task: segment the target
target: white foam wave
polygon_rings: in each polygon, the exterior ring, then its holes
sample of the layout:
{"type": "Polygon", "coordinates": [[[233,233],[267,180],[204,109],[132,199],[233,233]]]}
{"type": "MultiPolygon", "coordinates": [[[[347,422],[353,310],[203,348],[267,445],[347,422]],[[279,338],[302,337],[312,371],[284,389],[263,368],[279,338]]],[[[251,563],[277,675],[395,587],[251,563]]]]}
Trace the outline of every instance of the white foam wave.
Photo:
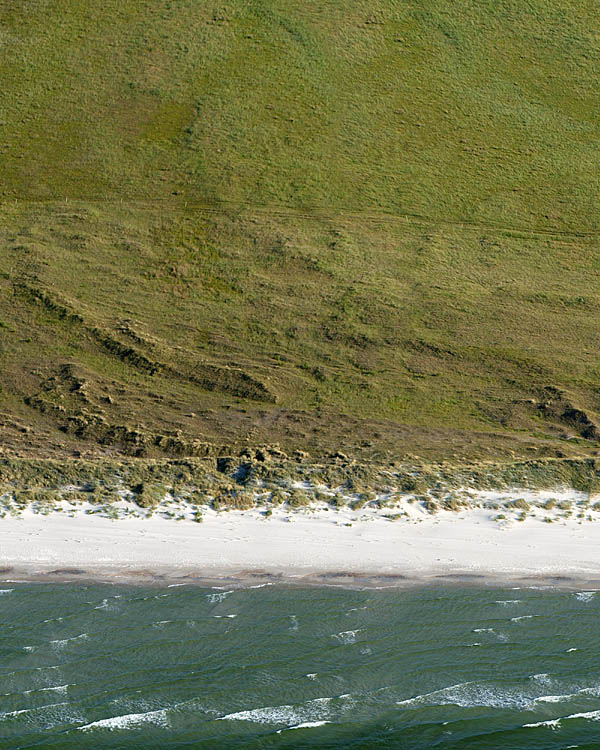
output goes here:
{"type": "Polygon", "coordinates": [[[158,726],[169,727],[166,715],[166,709],[162,709],[157,711],[151,711],[143,713],[130,714],[107,718],[78,727],[78,730],[85,731],[90,731],[94,729],[100,729],[117,730],[134,728],[143,724],[150,723],[158,726]]]}
{"type": "Polygon", "coordinates": [[[593,711],[576,713],[550,720],[522,725],[525,727],[532,728],[545,726],[555,730],[560,727],[560,724],[564,721],[578,719],[583,719],[593,721],[600,721],[600,710],[593,711]]]}
{"type": "Polygon", "coordinates": [[[254,589],[258,589],[269,586],[271,586],[274,584],[271,582],[266,582],[268,583],[263,583],[255,585],[250,586],[247,588],[254,589]]]}
{"type": "Polygon", "coordinates": [[[563,719],[583,719],[595,721],[600,721],[600,710],[571,714],[563,719]]]}
{"type": "Polygon", "coordinates": [[[530,676],[529,679],[537,682],[543,685],[550,685],[553,681],[549,674],[545,673],[539,673],[530,676]]]}
{"type": "Polygon", "coordinates": [[[284,731],[294,730],[306,728],[313,728],[325,725],[332,722],[325,720],[320,721],[306,722],[292,726],[285,728],[287,729],[278,730],[276,734],[280,734],[284,731]]]}
{"type": "Polygon", "coordinates": [[[308,679],[315,680],[317,677],[317,673],[309,673],[305,675],[308,679]]]}
{"type": "Polygon", "coordinates": [[[557,703],[573,698],[577,694],[567,694],[563,695],[553,695],[541,696],[536,698],[534,702],[557,703]]]}
{"type": "Polygon", "coordinates": [[[533,728],[545,726],[555,730],[559,728],[561,720],[560,718],[556,719],[532,723],[528,723],[523,725],[524,728],[533,728]]]}
{"type": "Polygon", "coordinates": [[[115,597],[111,597],[103,599],[101,603],[93,608],[99,610],[104,610],[115,611],[119,609],[118,605],[114,602],[110,603],[110,599],[114,599],[121,598],[119,595],[115,597]]]}
{"type": "Polygon", "coordinates": [[[344,631],[332,635],[332,637],[340,641],[342,644],[347,645],[354,644],[356,641],[356,637],[357,633],[361,632],[363,628],[358,628],[360,629],[344,631]]]}
{"type": "Polygon", "coordinates": [[[299,705],[285,705],[265,707],[232,713],[218,718],[217,720],[223,720],[246,721],[265,724],[283,724],[291,726],[296,726],[307,723],[324,722],[334,719],[334,711],[347,711],[355,704],[351,695],[346,694],[335,697],[316,698],[299,705]],[[335,706],[331,705],[335,700],[335,706]]]}
{"type": "Polygon", "coordinates": [[[215,615],[212,617],[219,619],[225,619],[227,618],[232,619],[238,616],[236,615],[238,614],[231,614],[227,615],[215,615]]]}
{"type": "Polygon", "coordinates": [[[15,590],[13,589],[0,589],[0,595],[5,595],[13,592],[15,590]]]}
{"type": "Polygon", "coordinates": [[[62,694],[66,694],[68,688],[71,684],[66,684],[64,685],[46,687],[28,690],[23,691],[22,690],[23,694],[28,694],[40,692],[56,692],[62,694]]]}
{"type": "Polygon", "coordinates": [[[517,622],[528,619],[532,619],[535,615],[522,615],[524,616],[519,616],[511,618],[512,623],[513,622],[517,622]]]}
{"type": "Polygon", "coordinates": [[[214,604],[222,602],[227,596],[233,593],[231,589],[230,591],[222,591],[217,593],[211,594],[207,594],[206,597],[210,604],[214,604]]]}
{"type": "Polygon", "coordinates": [[[85,640],[89,639],[89,635],[87,633],[83,633],[76,636],[65,639],[61,639],[51,640],[50,643],[56,648],[60,649],[67,645],[68,643],[80,640],[85,640]]]}
{"type": "Polygon", "coordinates": [[[566,653],[574,652],[580,650],[577,648],[570,648],[566,650],[566,653]]]}
{"type": "Polygon", "coordinates": [[[503,689],[490,685],[473,682],[466,682],[453,685],[397,702],[396,705],[408,707],[424,705],[428,706],[443,705],[455,705],[460,707],[469,708],[481,706],[495,708],[504,708],[525,709],[530,708],[535,701],[534,697],[517,688],[511,689],[503,689]]]}
{"type": "Polygon", "coordinates": [[[299,627],[298,619],[296,615],[292,615],[290,616],[291,624],[288,630],[294,631],[298,631],[299,627]]]}
{"type": "Polygon", "coordinates": [[[516,600],[498,600],[494,603],[504,606],[514,605],[517,604],[522,603],[522,600],[514,599],[516,600]]]}
{"type": "Polygon", "coordinates": [[[583,602],[587,602],[591,601],[594,597],[596,593],[595,591],[586,591],[582,592],[579,592],[574,595],[576,599],[583,602]]]}
{"type": "Polygon", "coordinates": [[[495,635],[499,642],[507,642],[509,637],[502,633],[498,633],[492,628],[475,628],[470,632],[477,633],[489,633],[495,635]]]}
{"type": "MultiPolygon", "coordinates": [[[[16,710],[5,712],[0,712],[0,722],[23,714],[36,713],[50,709],[66,707],[72,708],[68,702],[58,702],[60,703],[48,704],[36,707],[16,710]]],[[[79,721],[81,717],[68,716],[63,712],[59,710],[59,716],[56,717],[62,721],[79,721]]]]}
{"type": "Polygon", "coordinates": [[[600,686],[593,686],[595,687],[584,688],[571,693],[552,695],[545,695],[532,699],[531,704],[532,705],[539,703],[560,703],[579,698],[583,696],[600,697],[600,686]]]}

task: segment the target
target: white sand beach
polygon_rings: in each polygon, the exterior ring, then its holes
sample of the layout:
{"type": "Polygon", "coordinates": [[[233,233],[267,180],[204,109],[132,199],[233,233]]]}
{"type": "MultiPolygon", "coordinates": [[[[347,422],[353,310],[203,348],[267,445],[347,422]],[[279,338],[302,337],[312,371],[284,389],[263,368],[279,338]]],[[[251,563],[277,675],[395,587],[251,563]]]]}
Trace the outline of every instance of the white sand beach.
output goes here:
{"type": "Polygon", "coordinates": [[[374,582],[394,584],[447,580],[481,580],[503,583],[537,579],[552,583],[600,583],[600,511],[594,511],[585,496],[572,490],[539,493],[519,489],[511,493],[479,492],[477,499],[489,503],[490,498],[501,503],[518,496],[538,505],[520,522],[518,513],[480,507],[430,514],[420,505],[406,501],[394,510],[367,507],[359,510],[314,507],[292,511],[283,507],[273,509],[268,518],[263,510],[217,512],[203,507],[201,524],[186,518],[178,521],[155,512],[150,518],[126,517],[114,520],[89,513],[89,508],[40,515],[27,508],[21,516],[0,518],[0,576],[5,580],[46,576],[69,581],[75,576],[129,580],[191,581],[225,578],[249,582],[277,577],[287,581],[374,582]],[[538,507],[548,496],[565,505],[587,504],[585,512],[565,512],[538,507]]]}

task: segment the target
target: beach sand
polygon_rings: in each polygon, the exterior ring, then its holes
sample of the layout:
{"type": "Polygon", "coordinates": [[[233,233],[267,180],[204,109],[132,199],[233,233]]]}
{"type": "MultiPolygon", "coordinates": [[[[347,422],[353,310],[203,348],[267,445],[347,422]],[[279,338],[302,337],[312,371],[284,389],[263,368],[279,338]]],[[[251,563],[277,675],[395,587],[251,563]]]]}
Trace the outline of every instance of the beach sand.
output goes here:
{"type": "MultiPolygon", "coordinates": [[[[349,585],[408,585],[445,582],[600,586],[600,522],[538,511],[524,521],[497,519],[498,511],[474,507],[460,512],[441,511],[433,516],[420,507],[406,503],[407,515],[393,520],[389,510],[366,508],[356,511],[319,508],[294,511],[276,507],[268,518],[262,510],[217,512],[203,508],[203,522],[177,521],[161,517],[109,519],[79,511],[71,517],[55,511],[45,516],[26,510],[21,518],[6,517],[0,520],[0,577],[4,580],[107,580],[147,583],[207,583],[224,580],[233,585],[257,585],[270,582],[349,585]]],[[[565,490],[564,497],[577,501],[577,492],[565,490]]],[[[516,491],[512,496],[531,496],[532,492],[516,491]]],[[[586,513],[586,517],[600,518],[600,512],[586,513]]],[[[556,492],[545,494],[561,498],[556,492]]]]}

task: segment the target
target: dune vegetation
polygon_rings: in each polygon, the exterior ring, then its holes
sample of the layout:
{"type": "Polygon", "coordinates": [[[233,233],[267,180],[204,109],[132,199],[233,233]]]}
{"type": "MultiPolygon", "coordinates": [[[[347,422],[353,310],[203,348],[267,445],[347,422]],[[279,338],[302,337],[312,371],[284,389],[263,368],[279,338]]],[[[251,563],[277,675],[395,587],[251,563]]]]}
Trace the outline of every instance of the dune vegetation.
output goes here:
{"type": "Polygon", "coordinates": [[[337,452],[364,462],[431,460],[471,461],[597,455],[600,437],[600,368],[598,358],[600,190],[597,149],[600,123],[597,89],[600,23],[594,3],[557,0],[454,2],[435,0],[228,2],[216,5],[188,0],[81,0],[0,0],[0,449],[6,457],[135,456],[148,459],[237,455],[246,449],[321,461],[337,452]]]}

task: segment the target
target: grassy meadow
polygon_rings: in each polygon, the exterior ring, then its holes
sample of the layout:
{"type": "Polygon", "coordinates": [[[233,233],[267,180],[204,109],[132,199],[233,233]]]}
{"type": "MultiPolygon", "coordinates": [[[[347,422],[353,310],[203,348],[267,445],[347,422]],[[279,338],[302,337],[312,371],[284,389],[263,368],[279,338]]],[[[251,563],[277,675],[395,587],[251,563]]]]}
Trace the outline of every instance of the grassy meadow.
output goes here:
{"type": "Polygon", "coordinates": [[[290,2],[105,1],[0,0],[0,447],[6,456],[50,457],[124,455],[152,458],[237,453],[252,445],[319,459],[337,451],[367,461],[430,459],[470,460],[595,455],[600,446],[600,366],[598,354],[600,231],[598,160],[600,25],[594,3],[565,0],[450,2],[446,0],[290,2]]]}

